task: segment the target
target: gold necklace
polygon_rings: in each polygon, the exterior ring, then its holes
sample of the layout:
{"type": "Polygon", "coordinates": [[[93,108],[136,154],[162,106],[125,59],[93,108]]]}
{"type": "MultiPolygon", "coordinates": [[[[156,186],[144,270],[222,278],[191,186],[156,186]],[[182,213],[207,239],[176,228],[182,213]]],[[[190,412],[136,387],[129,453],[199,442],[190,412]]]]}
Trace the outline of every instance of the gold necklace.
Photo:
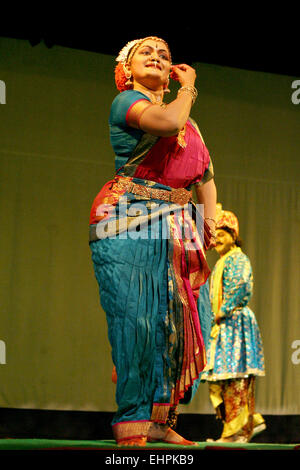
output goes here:
{"type": "Polygon", "coordinates": [[[156,96],[154,93],[143,90],[142,93],[143,93],[149,97],[153,105],[154,104],[160,104],[160,105],[164,104],[161,96],[156,96]]]}

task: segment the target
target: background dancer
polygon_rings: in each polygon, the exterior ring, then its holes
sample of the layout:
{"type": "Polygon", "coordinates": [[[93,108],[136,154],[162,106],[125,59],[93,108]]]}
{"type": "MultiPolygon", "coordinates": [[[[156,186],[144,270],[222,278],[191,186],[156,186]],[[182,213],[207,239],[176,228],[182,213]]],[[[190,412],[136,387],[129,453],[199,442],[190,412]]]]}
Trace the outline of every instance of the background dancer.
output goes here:
{"type": "Polygon", "coordinates": [[[238,220],[234,213],[222,210],[218,203],[216,219],[216,244],[215,248],[220,257],[213,270],[211,277],[211,303],[214,316],[214,322],[211,332],[208,353],[208,363],[201,379],[208,381],[210,398],[218,418],[222,419],[224,424],[220,442],[248,442],[253,435],[265,429],[264,419],[259,413],[255,413],[255,376],[264,376],[264,358],[262,340],[255,315],[248,306],[252,294],[253,286],[252,270],[249,258],[242,252],[238,220]]]}

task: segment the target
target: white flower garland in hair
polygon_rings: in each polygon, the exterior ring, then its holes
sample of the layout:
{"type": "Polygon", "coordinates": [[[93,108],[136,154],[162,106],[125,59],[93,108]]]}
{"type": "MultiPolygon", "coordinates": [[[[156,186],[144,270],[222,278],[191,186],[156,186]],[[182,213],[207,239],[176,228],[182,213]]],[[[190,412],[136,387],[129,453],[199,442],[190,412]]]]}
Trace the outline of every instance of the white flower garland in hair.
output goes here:
{"type": "Polygon", "coordinates": [[[129,52],[132,48],[134,46],[140,41],[141,41],[141,39],[137,39],[129,42],[123,47],[119,53],[119,54],[116,59],[117,62],[121,62],[126,63],[129,52]]]}
{"type": "MultiPolygon", "coordinates": [[[[120,62],[124,64],[126,63],[133,48],[138,44],[143,42],[148,39],[152,39],[161,41],[165,43],[169,51],[170,52],[169,47],[165,40],[162,39],[155,36],[149,36],[147,37],[134,40],[133,40],[127,43],[121,50],[118,55],[116,59],[117,62],[120,62]]],[[[172,62],[171,58],[171,54],[170,53],[170,58],[171,62],[172,62]]]]}

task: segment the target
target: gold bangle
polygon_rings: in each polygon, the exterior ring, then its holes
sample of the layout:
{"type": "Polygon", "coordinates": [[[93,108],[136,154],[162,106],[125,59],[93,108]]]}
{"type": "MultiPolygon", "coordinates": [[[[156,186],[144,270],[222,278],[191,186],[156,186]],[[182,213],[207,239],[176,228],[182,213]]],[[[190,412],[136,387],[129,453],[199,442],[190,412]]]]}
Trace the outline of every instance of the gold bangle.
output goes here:
{"type": "Polygon", "coordinates": [[[186,85],[188,86],[184,86],[179,89],[177,94],[179,95],[183,92],[189,92],[192,97],[192,103],[193,105],[198,95],[198,93],[197,89],[193,86],[190,86],[186,85]]]}

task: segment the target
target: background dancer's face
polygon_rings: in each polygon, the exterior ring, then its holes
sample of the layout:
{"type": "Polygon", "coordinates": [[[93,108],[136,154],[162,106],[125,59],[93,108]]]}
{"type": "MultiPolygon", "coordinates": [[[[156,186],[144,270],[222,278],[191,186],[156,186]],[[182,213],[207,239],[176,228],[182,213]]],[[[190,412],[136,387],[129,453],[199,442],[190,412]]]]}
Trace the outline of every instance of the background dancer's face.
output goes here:
{"type": "Polygon", "coordinates": [[[127,66],[131,71],[133,77],[134,83],[138,83],[151,90],[160,90],[166,82],[167,82],[171,66],[171,62],[170,53],[165,43],[158,40],[148,39],[141,44],[135,52],[130,62],[127,66]]]}
{"type": "Polygon", "coordinates": [[[230,233],[225,230],[221,229],[217,229],[216,232],[216,244],[215,249],[218,253],[221,256],[225,254],[235,245],[235,241],[233,237],[230,233]]]}

